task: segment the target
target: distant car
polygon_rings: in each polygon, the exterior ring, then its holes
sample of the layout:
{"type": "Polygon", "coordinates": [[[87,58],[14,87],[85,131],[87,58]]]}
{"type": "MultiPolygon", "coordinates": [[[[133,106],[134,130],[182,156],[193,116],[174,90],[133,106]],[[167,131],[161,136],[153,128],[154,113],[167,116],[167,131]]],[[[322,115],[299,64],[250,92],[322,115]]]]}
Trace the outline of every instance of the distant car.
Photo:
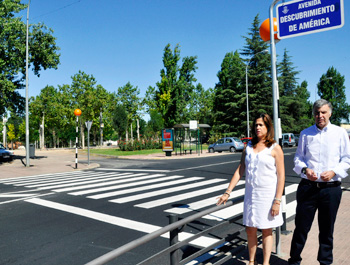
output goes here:
{"type": "Polygon", "coordinates": [[[244,149],[244,145],[242,141],[239,139],[235,137],[226,137],[218,140],[216,143],[209,145],[208,150],[210,153],[226,151],[234,152],[237,151],[241,151],[244,149]]]}
{"type": "Polygon", "coordinates": [[[282,146],[285,147],[291,147],[296,146],[296,144],[295,137],[293,133],[283,133],[282,136],[282,146]]]}
{"type": "Polygon", "coordinates": [[[252,137],[243,137],[245,138],[241,138],[241,141],[245,144],[243,145],[247,145],[248,142],[252,140],[252,137]]]}
{"type": "Polygon", "coordinates": [[[299,134],[294,134],[295,138],[296,147],[297,145],[298,147],[299,138],[299,134]]]}
{"type": "Polygon", "coordinates": [[[3,161],[12,161],[14,156],[14,155],[13,151],[8,150],[3,146],[4,145],[0,143],[0,160],[3,161]]]}

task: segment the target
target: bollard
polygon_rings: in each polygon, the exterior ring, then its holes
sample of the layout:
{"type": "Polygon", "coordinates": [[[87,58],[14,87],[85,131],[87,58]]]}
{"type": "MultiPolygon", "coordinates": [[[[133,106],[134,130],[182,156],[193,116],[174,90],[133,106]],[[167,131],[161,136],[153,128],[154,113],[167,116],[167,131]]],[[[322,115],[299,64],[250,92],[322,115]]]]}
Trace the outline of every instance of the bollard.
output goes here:
{"type": "Polygon", "coordinates": [[[79,168],[78,167],[78,116],[76,116],[76,150],[75,165],[75,169],[79,168]]]}
{"type": "MultiPolygon", "coordinates": [[[[170,253],[170,264],[173,265],[178,265],[179,263],[179,250],[177,249],[170,253]]],[[[174,244],[178,243],[178,237],[179,229],[177,228],[173,229],[175,230],[170,231],[170,246],[174,245],[174,244]]],[[[169,225],[178,221],[178,215],[174,214],[170,214],[169,217],[169,225]]]]}

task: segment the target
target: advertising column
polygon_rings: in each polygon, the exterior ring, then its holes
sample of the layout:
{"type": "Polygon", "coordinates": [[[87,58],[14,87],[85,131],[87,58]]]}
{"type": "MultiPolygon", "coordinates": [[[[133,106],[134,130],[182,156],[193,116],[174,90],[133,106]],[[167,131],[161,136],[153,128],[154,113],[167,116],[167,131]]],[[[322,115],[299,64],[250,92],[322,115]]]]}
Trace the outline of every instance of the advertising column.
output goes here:
{"type": "Polygon", "coordinates": [[[162,132],[162,151],[166,152],[166,156],[171,156],[171,152],[174,150],[173,143],[173,130],[171,129],[163,129],[162,132]]]}

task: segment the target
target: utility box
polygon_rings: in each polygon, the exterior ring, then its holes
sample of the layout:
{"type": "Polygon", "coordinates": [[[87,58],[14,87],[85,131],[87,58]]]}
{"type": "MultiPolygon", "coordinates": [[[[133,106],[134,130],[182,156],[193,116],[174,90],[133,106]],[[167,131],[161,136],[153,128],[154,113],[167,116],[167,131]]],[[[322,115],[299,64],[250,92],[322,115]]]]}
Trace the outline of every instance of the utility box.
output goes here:
{"type": "Polygon", "coordinates": [[[34,144],[30,144],[29,147],[29,157],[31,158],[35,158],[35,145],[34,144]]]}

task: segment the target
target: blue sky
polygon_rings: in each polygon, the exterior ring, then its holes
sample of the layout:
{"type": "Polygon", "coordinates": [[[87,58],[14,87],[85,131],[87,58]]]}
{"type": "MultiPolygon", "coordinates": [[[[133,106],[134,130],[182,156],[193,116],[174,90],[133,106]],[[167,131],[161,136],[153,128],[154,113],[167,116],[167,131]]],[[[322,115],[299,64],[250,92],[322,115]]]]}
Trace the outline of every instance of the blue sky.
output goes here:
{"type": "MultiPolygon", "coordinates": [[[[177,43],[181,45],[181,57],[190,56],[198,56],[198,67],[195,77],[205,88],[214,87],[218,80],[216,76],[226,52],[243,49],[244,42],[243,36],[247,36],[255,16],[259,14],[261,22],[269,17],[269,9],[273,0],[106,0],[31,0],[29,19],[30,23],[42,22],[53,30],[61,53],[60,64],[57,70],[50,69],[42,72],[39,78],[30,73],[29,80],[29,96],[37,96],[46,85],[56,86],[71,83],[71,77],[80,70],[95,77],[98,84],[112,92],[129,82],[140,89],[140,96],[143,96],[148,86],[154,86],[160,79],[160,71],[163,67],[162,60],[164,46],[170,43],[173,49],[177,43]]],[[[345,4],[345,26],[339,29],[286,39],[279,42],[276,47],[278,55],[282,56],[285,48],[289,51],[292,61],[299,71],[299,83],[306,79],[311,95],[309,100],[314,101],[317,82],[330,66],[334,66],[345,78],[347,101],[350,105],[350,51],[349,47],[350,28],[346,21],[350,14],[350,8],[345,4]]],[[[26,12],[22,12],[23,20],[26,16],[26,12]]]]}

